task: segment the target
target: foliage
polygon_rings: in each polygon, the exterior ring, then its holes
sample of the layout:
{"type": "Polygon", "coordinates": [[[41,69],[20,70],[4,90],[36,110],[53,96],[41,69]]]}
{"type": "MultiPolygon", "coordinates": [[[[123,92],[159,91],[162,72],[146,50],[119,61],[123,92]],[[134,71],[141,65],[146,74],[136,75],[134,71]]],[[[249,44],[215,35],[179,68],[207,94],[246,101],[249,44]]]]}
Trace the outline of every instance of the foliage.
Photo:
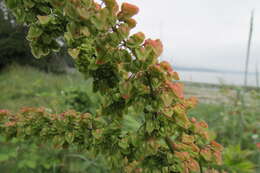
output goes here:
{"type": "Polygon", "coordinates": [[[64,91],[65,99],[65,103],[67,106],[68,104],[70,108],[80,112],[86,113],[87,112],[91,113],[95,113],[96,109],[99,107],[97,107],[99,100],[100,102],[99,95],[95,94],[91,94],[87,92],[86,93],[86,89],[80,88],[69,88],[64,91]]]}
{"type": "Polygon", "coordinates": [[[2,0],[0,0],[0,70],[8,66],[13,63],[24,65],[29,65],[38,68],[47,72],[53,72],[58,73],[65,72],[67,66],[74,66],[70,57],[62,51],[58,53],[48,56],[40,60],[36,60],[31,54],[29,45],[26,39],[25,39],[27,31],[28,30],[26,26],[16,24],[13,16],[10,12],[5,6],[2,2],[2,0]],[[59,56],[59,58],[56,57],[59,56]]]}
{"type": "Polygon", "coordinates": [[[61,74],[45,73],[35,68],[28,66],[11,65],[3,70],[0,75],[0,86],[1,90],[0,99],[0,109],[8,109],[14,111],[18,111],[22,107],[38,107],[43,106],[55,112],[61,112],[70,108],[65,103],[66,98],[63,93],[70,88],[75,87],[75,84],[81,88],[88,93],[90,98],[94,100],[95,96],[94,94],[90,95],[92,93],[91,88],[87,87],[91,84],[91,81],[84,80],[84,78],[79,73],[69,74],[61,74]]]}
{"type": "Polygon", "coordinates": [[[260,100],[259,93],[256,89],[251,89],[245,92],[242,88],[236,87],[230,88],[223,85],[220,90],[220,94],[226,97],[221,101],[219,101],[219,105],[215,106],[207,105],[209,104],[204,105],[202,104],[199,109],[192,110],[189,114],[191,116],[196,115],[200,115],[196,117],[206,120],[209,124],[211,128],[215,133],[217,140],[221,142],[226,148],[224,151],[224,161],[223,166],[229,168],[227,172],[237,172],[241,173],[246,172],[259,172],[260,156],[260,151],[257,147],[257,143],[259,143],[260,138],[259,133],[260,135],[260,124],[259,113],[260,111],[259,98],[260,100]],[[245,164],[244,169],[241,169],[241,165],[245,164]],[[245,165],[249,165],[247,170],[245,165]],[[230,159],[230,161],[226,160],[230,159]]]}
{"type": "Polygon", "coordinates": [[[241,150],[241,148],[238,144],[237,146],[233,145],[235,146],[230,146],[226,148],[223,154],[224,158],[224,163],[227,167],[228,172],[233,173],[239,173],[237,172],[246,173],[253,173],[255,165],[251,162],[248,160],[248,156],[252,154],[250,151],[245,150],[241,150]]]}
{"type": "Polygon", "coordinates": [[[188,119],[187,110],[193,107],[197,101],[193,98],[189,99],[184,98],[178,75],[167,62],[159,62],[158,58],[164,49],[160,40],[145,39],[144,34],[140,32],[129,37],[130,30],[135,27],[136,21],[132,18],[140,10],[132,4],[123,3],[120,10],[116,0],[104,0],[99,4],[91,0],[26,0],[22,1],[12,0],[6,0],[6,4],[12,11],[19,22],[27,23],[30,27],[27,37],[34,56],[40,58],[60,49],[57,39],[64,36],[68,49],[68,53],[73,57],[80,72],[88,79],[93,78],[93,91],[100,93],[101,99],[98,110],[94,113],[79,114],[73,111],[68,111],[61,114],[50,114],[43,109],[27,108],[16,114],[11,113],[5,110],[1,110],[2,133],[9,138],[17,137],[21,139],[28,140],[38,143],[51,141],[56,148],[76,147],[80,150],[87,150],[95,155],[102,154],[107,160],[107,168],[112,172],[200,172],[211,167],[218,167],[222,161],[221,156],[222,146],[213,140],[209,134],[207,124],[203,121],[198,121],[194,118],[188,119]],[[125,131],[122,125],[128,112],[139,116],[143,121],[140,127],[134,131],[125,131]]]}
{"type": "Polygon", "coordinates": [[[37,145],[31,141],[22,141],[14,138],[10,141],[0,136],[0,142],[1,146],[0,153],[0,170],[3,172],[8,172],[31,173],[37,172],[52,173],[83,173],[87,172],[104,173],[109,172],[106,168],[105,162],[104,158],[100,156],[96,157],[91,156],[89,153],[83,152],[79,152],[72,148],[68,149],[54,149],[50,144],[46,143],[43,145],[37,145]]]}

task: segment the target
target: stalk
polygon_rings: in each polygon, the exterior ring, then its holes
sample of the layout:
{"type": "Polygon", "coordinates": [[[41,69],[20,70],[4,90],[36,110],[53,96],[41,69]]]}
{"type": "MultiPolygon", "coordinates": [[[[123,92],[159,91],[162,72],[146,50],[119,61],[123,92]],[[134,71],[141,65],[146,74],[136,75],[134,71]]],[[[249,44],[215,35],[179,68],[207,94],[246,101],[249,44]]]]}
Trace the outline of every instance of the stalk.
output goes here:
{"type": "Polygon", "coordinates": [[[255,71],[256,75],[255,73],[256,79],[256,86],[258,90],[259,88],[259,73],[258,66],[258,62],[256,62],[256,73],[255,71]]]}
{"type": "Polygon", "coordinates": [[[250,27],[249,36],[247,47],[246,60],[245,67],[244,82],[244,86],[246,89],[247,85],[248,79],[247,80],[248,74],[248,67],[250,58],[251,48],[252,37],[253,33],[254,25],[254,10],[252,10],[251,15],[250,27]]]}

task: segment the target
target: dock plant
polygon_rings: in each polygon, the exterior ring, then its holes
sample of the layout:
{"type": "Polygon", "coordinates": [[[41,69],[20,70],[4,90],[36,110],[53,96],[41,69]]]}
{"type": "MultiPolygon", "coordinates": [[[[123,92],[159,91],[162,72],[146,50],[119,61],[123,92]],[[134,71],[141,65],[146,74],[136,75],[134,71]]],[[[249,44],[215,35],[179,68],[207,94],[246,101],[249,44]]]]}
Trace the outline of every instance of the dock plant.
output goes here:
{"type": "Polygon", "coordinates": [[[101,154],[105,157],[108,163],[108,168],[113,172],[124,172],[128,173],[135,172],[195,173],[200,172],[217,172],[222,162],[221,156],[222,146],[215,141],[208,131],[208,125],[203,121],[198,121],[187,116],[187,111],[196,105],[196,99],[184,97],[182,85],[179,81],[179,76],[168,62],[158,60],[163,51],[162,42],[158,39],[154,40],[146,37],[143,32],[132,34],[131,30],[136,27],[137,21],[133,18],[139,11],[139,7],[125,2],[120,7],[116,0],[103,0],[98,3],[93,0],[5,0],[6,4],[16,17],[17,21],[29,27],[27,39],[30,43],[32,54],[37,58],[43,58],[53,52],[57,52],[62,45],[59,40],[63,39],[66,45],[69,54],[74,60],[78,70],[88,79],[93,79],[93,92],[98,92],[102,98],[99,107],[94,113],[79,113],[71,110],[60,114],[53,114],[42,108],[24,108],[19,112],[14,114],[7,110],[0,110],[0,132],[10,139],[16,137],[25,140],[29,140],[42,145],[46,142],[52,142],[54,148],[67,148],[75,145],[79,150],[86,150],[96,155],[101,154]],[[143,119],[141,126],[134,131],[123,131],[123,120],[125,115],[131,115],[132,112],[143,119]]]}

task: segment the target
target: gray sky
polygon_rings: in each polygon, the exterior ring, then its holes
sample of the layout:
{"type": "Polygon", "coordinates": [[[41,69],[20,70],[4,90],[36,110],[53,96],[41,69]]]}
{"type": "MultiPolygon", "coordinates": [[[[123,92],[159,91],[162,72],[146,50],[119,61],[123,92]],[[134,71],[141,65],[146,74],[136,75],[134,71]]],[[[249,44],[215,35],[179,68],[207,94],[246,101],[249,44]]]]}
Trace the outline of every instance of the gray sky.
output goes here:
{"type": "Polygon", "coordinates": [[[135,17],[139,23],[134,31],[143,31],[148,37],[155,38],[161,38],[165,46],[163,58],[169,61],[174,65],[189,67],[197,67],[234,70],[244,70],[246,47],[248,38],[250,17],[251,9],[255,9],[255,28],[253,39],[252,53],[250,65],[250,70],[255,72],[255,65],[257,58],[260,66],[260,0],[159,0],[119,0],[119,2],[127,2],[135,4],[140,7],[140,13],[135,17]]]}

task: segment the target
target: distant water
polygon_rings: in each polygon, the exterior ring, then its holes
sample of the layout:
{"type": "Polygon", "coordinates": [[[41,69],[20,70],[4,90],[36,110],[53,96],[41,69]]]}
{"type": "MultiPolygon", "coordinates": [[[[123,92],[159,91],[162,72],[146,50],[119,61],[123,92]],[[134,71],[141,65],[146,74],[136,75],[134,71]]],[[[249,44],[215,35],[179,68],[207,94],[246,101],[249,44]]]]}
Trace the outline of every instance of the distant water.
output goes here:
{"type": "MultiPolygon", "coordinates": [[[[235,73],[225,72],[227,73],[221,72],[209,72],[195,71],[181,70],[177,70],[177,71],[179,74],[182,81],[197,82],[207,83],[214,84],[219,84],[238,85],[243,85],[244,83],[244,74],[242,73],[235,73]]],[[[256,81],[256,76],[252,74],[249,74],[248,77],[248,86],[257,86],[256,81]]]]}

